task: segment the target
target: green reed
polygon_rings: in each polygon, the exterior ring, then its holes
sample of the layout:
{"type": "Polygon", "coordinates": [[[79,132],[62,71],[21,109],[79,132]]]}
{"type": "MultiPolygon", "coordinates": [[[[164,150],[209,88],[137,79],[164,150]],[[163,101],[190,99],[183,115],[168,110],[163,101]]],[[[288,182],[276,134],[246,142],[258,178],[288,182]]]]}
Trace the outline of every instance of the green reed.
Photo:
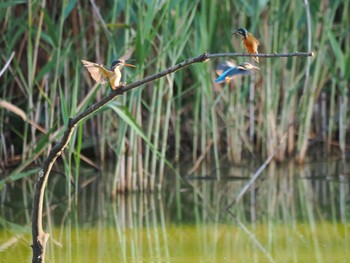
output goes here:
{"type": "MultiPolygon", "coordinates": [[[[211,172],[219,169],[224,157],[235,163],[245,163],[253,157],[266,157],[273,153],[284,134],[288,132],[288,138],[279,149],[275,158],[281,161],[296,157],[302,162],[306,160],[310,142],[322,141],[330,152],[335,144],[345,156],[349,131],[349,97],[350,61],[347,26],[349,22],[349,2],[333,1],[327,8],[321,3],[309,3],[311,18],[311,49],[316,55],[310,59],[310,70],[307,78],[307,58],[260,58],[260,71],[254,75],[236,79],[228,85],[215,85],[212,80],[217,77],[214,70],[219,60],[213,60],[200,65],[195,65],[123,95],[83,123],[78,129],[62,159],[67,172],[67,184],[72,179],[79,181],[81,163],[97,166],[107,162],[116,166],[112,183],[113,193],[120,191],[152,191],[161,187],[165,178],[165,166],[174,160],[178,163],[191,159],[193,165],[206,162],[212,167],[211,172]]],[[[227,3],[218,5],[212,1],[147,1],[142,3],[132,0],[123,3],[116,1],[95,6],[88,2],[68,1],[48,5],[45,1],[25,4],[0,4],[3,35],[0,39],[2,61],[6,61],[12,51],[16,52],[13,62],[1,78],[1,98],[23,109],[30,120],[44,128],[45,134],[4,108],[0,109],[1,127],[0,157],[7,164],[18,156],[17,167],[7,178],[21,178],[33,173],[18,173],[29,170],[33,164],[38,167],[55,142],[59,140],[69,119],[108,93],[108,86],[96,85],[81,64],[81,58],[109,65],[110,61],[130,51],[137,69],[124,69],[124,80],[128,83],[141,79],[186,59],[207,52],[243,52],[240,37],[231,35],[231,29],[245,27],[261,41],[260,53],[307,51],[307,31],[306,6],[295,3],[283,3],[274,0],[268,5],[250,1],[234,5],[227,3]]],[[[250,61],[250,58],[237,58],[236,62],[250,61]]]]}

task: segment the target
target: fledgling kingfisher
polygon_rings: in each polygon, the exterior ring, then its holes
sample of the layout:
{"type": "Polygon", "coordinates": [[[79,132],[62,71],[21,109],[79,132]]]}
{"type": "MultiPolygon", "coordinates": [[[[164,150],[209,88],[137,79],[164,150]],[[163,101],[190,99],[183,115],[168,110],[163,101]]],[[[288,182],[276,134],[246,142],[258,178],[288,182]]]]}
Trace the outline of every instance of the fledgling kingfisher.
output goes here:
{"type": "Polygon", "coordinates": [[[126,84],[120,81],[122,76],[121,71],[122,67],[125,66],[131,67],[135,67],[135,65],[129,64],[126,63],[125,60],[117,59],[118,60],[113,60],[109,71],[104,65],[91,62],[85,60],[81,60],[84,65],[88,70],[92,78],[98,83],[104,83],[108,80],[113,91],[114,90],[126,84]]]}
{"type": "Polygon", "coordinates": [[[213,81],[217,83],[222,83],[224,82],[229,83],[231,79],[235,77],[235,76],[252,74],[255,70],[260,70],[260,68],[253,65],[247,62],[242,63],[237,66],[232,63],[228,62],[222,62],[224,63],[220,63],[216,69],[216,73],[220,75],[217,79],[213,81]]]}
{"type": "MultiPolygon", "coordinates": [[[[244,28],[240,28],[232,32],[232,34],[238,34],[242,35],[242,42],[244,46],[247,53],[252,54],[258,54],[258,47],[260,44],[258,40],[249,32],[244,28]]],[[[258,63],[259,63],[259,58],[257,57],[253,57],[254,60],[258,63]]]]}

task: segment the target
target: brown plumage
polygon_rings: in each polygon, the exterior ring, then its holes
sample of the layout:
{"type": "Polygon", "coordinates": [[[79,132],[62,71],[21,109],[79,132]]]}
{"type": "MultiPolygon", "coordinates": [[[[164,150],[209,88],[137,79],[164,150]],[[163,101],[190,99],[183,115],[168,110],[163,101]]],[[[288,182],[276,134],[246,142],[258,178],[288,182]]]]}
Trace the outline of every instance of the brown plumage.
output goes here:
{"type": "MultiPolygon", "coordinates": [[[[238,34],[242,35],[242,40],[243,46],[244,46],[247,53],[252,54],[258,54],[258,47],[260,44],[258,40],[249,32],[245,29],[243,28],[241,28],[233,32],[233,34],[238,34]]],[[[259,63],[259,58],[257,57],[253,57],[254,60],[258,63],[259,63]]]]}

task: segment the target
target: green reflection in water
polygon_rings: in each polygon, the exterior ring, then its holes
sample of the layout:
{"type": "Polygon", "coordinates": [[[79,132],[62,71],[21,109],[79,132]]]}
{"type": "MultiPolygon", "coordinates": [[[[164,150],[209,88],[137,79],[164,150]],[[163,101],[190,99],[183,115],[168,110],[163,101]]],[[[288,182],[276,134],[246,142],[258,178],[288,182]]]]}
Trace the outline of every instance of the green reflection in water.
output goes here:
{"type": "MultiPolygon", "coordinates": [[[[165,229],[155,228],[145,230],[129,229],[124,231],[120,240],[116,242],[117,235],[114,230],[108,229],[79,231],[78,239],[73,238],[72,245],[87,253],[72,253],[72,262],[117,262],[144,262],[252,262],[256,260],[260,262],[270,262],[269,257],[262,252],[242,229],[236,226],[221,225],[182,226],[172,226],[165,229]]],[[[313,233],[308,225],[286,226],[280,225],[268,230],[268,226],[257,226],[254,230],[257,239],[263,247],[271,251],[271,258],[277,262],[317,262],[321,257],[324,262],[341,262],[350,256],[349,249],[349,228],[346,229],[342,226],[324,223],[316,226],[324,229],[320,232],[313,233]]],[[[65,255],[56,251],[55,256],[57,260],[65,255]]]]}
{"type": "MultiPolygon", "coordinates": [[[[172,182],[162,194],[144,194],[118,195],[115,201],[110,201],[111,184],[105,181],[95,182],[80,192],[77,207],[69,203],[62,189],[65,185],[58,182],[49,186],[61,189],[57,195],[50,195],[45,213],[45,229],[51,233],[47,251],[47,262],[348,262],[350,257],[350,189],[349,180],[340,179],[338,166],[333,163],[304,166],[289,165],[280,168],[272,163],[240,202],[233,206],[231,215],[225,209],[232,201],[247,180],[233,180],[223,181],[195,180],[178,188],[172,182]]],[[[31,239],[29,225],[19,208],[1,207],[0,224],[0,262],[29,262],[31,258],[31,239]]],[[[249,176],[249,171],[226,171],[227,175],[249,176]]],[[[211,174],[203,170],[201,175],[211,174]]]]}
{"type": "MultiPolygon", "coordinates": [[[[54,230],[51,236],[50,248],[48,250],[48,262],[254,262],[347,262],[350,257],[350,227],[342,224],[333,224],[329,222],[320,222],[315,225],[317,230],[315,233],[308,224],[285,225],[281,224],[271,226],[267,225],[245,226],[250,231],[249,235],[242,226],[222,224],[183,226],[170,225],[165,228],[155,227],[137,229],[128,228],[119,232],[113,227],[102,227],[71,229],[67,227],[54,230]],[[268,251],[269,255],[260,249],[257,242],[268,251]]],[[[0,252],[1,257],[0,262],[29,262],[31,254],[28,248],[30,241],[30,236],[19,236],[16,244],[0,252]]],[[[6,239],[2,230],[0,238],[2,245],[6,239]]]]}

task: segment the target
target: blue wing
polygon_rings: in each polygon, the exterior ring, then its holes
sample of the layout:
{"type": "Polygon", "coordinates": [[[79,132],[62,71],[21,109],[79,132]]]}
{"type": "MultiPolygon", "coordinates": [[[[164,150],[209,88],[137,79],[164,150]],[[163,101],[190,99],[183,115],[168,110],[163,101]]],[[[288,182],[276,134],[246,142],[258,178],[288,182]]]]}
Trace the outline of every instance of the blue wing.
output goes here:
{"type": "Polygon", "coordinates": [[[234,66],[235,67],[232,67],[227,70],[221,75],[216,79],[215,78],[214,82],[219,83],[225,82],[227,78],[231,79],[235,76],[239,74],[242,74],[242,70],[234,66]]]}
{"type": "MultiPolygon", "coordinates": [[[[252,74],[253,72],[253,70],[247,69],[243,66],[242,65],[238,65],[238,66],[229,67],[226,71],[219,76],[214,82],[218,83],[227,82],[225,81],[230,80],[234,77],[238,75],[245,75],[252,74]]],[[[226,67],[221,67],[224,68],[228,68],[226,67]]]]}
{"type": "Polygon", "coordinates": [[[237,65],[233,62],[229,61],[226,61],[219,63],[215,70],[215,71],[218,75],[222,75],[223,73],[231,68],[236,66],[237,65]]]}

